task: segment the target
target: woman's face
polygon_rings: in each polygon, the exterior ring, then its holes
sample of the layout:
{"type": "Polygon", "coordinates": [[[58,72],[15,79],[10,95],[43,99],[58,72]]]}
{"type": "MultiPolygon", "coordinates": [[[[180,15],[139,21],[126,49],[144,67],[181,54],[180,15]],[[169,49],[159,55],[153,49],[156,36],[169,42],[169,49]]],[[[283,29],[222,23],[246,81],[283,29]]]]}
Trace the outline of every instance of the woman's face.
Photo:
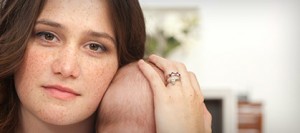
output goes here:
{"type": "Polygon", "coordinates": [[[22,118],[27,118],[41,120],[48,123],[58,125],[66,125],[80,122],[86,119],[94,113],[104,93],[118,68],[118,61],[114,35],[107,6],[104,0],[90,0],[86,1],[78,0],[52,0],[47,2],[36,22],[33,34],[27,45],[25,59],[19,70],[15,74],[15,82],[16,90],[21,102],[21,108],[22,118]]]}

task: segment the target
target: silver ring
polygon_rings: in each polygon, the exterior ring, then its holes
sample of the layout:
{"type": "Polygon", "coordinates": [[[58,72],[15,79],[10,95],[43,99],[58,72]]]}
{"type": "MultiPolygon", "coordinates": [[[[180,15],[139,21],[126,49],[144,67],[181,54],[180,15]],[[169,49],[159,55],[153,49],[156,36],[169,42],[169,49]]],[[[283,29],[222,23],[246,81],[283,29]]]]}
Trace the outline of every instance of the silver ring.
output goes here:
{"type": "Polygon", "coordinates": [[[171,85],[175,85],[176,81],[180,81],[181,75],[177,72],[173,72],[169,74],[168,73],[168,77],[167,82],[173,84],[171,85]]]}

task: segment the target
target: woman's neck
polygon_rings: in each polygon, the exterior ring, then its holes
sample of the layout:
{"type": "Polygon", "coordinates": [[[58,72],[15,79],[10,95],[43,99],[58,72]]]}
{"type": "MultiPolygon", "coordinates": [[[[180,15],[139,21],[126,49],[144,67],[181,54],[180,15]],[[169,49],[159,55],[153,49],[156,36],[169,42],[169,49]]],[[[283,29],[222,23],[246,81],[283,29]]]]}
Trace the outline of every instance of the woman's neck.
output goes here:
{"type": "Polygon", "coordinates": [[[82,122],[77,123],[69,125],[55,125],[47,123],[39,119],[28,112],[23,110],[24,111],[20,111],[19,115],[20,117],[18,126],[16,130],[16,133],[31,133],[35,132],[48,133],[94,133],[95,119],[94,115],[87,119],[82,122]]]}

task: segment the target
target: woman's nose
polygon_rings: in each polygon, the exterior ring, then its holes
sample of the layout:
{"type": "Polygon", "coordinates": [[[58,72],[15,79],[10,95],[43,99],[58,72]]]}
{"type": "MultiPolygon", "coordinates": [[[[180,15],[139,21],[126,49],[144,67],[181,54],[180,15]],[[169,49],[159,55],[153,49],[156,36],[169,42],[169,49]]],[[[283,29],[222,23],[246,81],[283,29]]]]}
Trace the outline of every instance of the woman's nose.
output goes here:
{"type": "Polygon", "coordinates": [[[70,78],[75,78],[79,77],[80,73],[80,67],[78,61],[78,56],[77,52],[75,48],[70,48],[66,47],[59,51],[58,55],[54,61],[52,65],[52,70],[56,75],[60,75],[65,78],[72,77],[70,78]]]}

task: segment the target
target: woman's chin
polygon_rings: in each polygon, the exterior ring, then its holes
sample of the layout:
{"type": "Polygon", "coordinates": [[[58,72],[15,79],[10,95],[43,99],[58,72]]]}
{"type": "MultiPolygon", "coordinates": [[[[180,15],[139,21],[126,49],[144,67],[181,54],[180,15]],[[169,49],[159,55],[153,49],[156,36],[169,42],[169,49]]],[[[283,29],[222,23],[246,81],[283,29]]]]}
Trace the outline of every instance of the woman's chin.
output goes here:
{"type": "Polygon", "coordinates": [[[89,119],[92,114],[81,114],[77,112],[70,112],[70,110],[65,110],[53,109],[49,108],[49,109],[42,111],[38,112],[37,117],[42,121],[50,125],[57,126],[64,126],[75,124],[80,122],[81,123],[89,119]]]}

